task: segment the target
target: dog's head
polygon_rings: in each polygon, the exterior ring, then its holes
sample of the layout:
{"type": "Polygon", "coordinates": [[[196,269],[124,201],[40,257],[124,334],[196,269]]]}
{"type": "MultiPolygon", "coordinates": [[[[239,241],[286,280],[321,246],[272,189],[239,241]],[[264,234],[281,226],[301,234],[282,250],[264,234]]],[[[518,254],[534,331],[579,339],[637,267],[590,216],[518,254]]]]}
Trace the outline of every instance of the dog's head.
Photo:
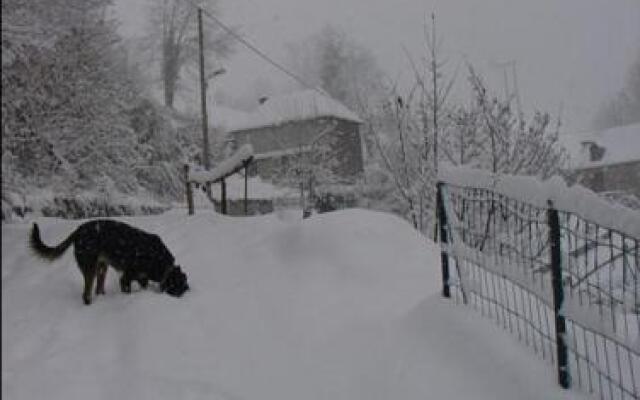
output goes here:
{"type": "Polygon", "coordinates": [[[160,285],[160,289],[164,291],[173,296],[178,297],[182,296],[189,288],[187,281],[187,277],[185,273],[181,271],[180,266],[173,266],[168,272],[167,276],[160,285]]]}

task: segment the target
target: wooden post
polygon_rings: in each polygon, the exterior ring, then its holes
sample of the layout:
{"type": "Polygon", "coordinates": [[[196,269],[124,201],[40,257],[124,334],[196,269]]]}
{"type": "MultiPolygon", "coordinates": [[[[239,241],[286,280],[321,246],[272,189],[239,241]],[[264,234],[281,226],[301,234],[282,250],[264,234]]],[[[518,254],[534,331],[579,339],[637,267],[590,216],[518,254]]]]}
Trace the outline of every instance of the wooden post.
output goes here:
{"type": "Polygon", "coordinates": [[[226,215],[227,213],[226,184],[225,180],[223,177],[221,180],[221,214],[226,215]]]}
{"type": "Polygon", "coordinates": [[[554,208],[553,203],[549,201],[549,207],[547,211],[549,230],[549,235],[551,259],[551,268],[553,292],[553,299],[555,322],[558,375],[558,379],[560,386],[566,389],[570,387],[570,381],[568,357],[568,350],[565,339],[566,333],[566,322],[562,310],[564,298],[564,291],[562,277],[561,252],[561,238],[558,211],[554,208]]]}
{"type": "Polygon", "coordinates": [[[310,211],[315,208],[315,195],[313,181],[313,176],[309,176],[309,187],[308,192],[309,204],[308,206],[310,211]]]}
{"type": "Polygon", "coordinates": [[[191,183],[189,180],[189,170],[190,168],[188,164],[184,164],[184,170],[186,189],[186,197],[188,209],[188,215],[194,215],[194,211],[193,192],[191,183]]]}
{"type": "Polygon", "coordinates": [[[443,285],[442,293],[443,297],[450,298],[450,284],[449,259],[447,251],[441,247],[446,247],[448,245],[447,226],[447,218],[445,210],[442,188],[444,184],[443,182],[437,182],[437,216],[439,228],[439,235],[441,250],[441,262],[443,285]]]}
{"type": "Polygon", "coordinates": [[[244,168],[244,212],[245,216],[248,215],[248,167],[249,163],[245,163],[244,168]]]}

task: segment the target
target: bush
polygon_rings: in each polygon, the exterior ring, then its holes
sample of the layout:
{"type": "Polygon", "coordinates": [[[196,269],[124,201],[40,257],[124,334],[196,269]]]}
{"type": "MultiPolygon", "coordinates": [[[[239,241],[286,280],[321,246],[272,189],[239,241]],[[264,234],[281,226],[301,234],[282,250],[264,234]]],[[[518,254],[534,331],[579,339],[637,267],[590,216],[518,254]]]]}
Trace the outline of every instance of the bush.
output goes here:
{"type": "Polygon", "coordinates": [[[153,215],[165,212],[169,207],[152,201],[142,202],[132,198],[122,197],[115,199],[107,200],[99,196],[88,194],[72,197],[65,195],[57,195],[45,194],[41,196],[26,196],[22,198],[16,195],[5,197],[3,193],[2,208],[2,221],[10,221],[17,217],[24,218],[30,215],[41,215],[47,217],[52,217],[68,219],[79,219],[105,217],[143,215],[153,215]]]}

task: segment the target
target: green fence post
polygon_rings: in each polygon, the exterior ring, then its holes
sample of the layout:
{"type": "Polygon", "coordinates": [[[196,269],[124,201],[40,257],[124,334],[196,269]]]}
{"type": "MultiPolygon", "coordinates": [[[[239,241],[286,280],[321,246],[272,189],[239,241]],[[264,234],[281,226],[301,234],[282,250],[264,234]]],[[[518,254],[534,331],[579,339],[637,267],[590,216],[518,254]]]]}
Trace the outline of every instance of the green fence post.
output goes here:
{"type": "Polygon", "coordinates": [[[186,196],[188,211],[188,215],[194,215],[194,208],[193,191],[191,182],[189,180],[189,170],[190,168],[188,164],[184,164],[184,170],[186,189],[186,196]]]}
{"type": "Polygon", "coordinates": [[[566,343],[566,322],[562,310],[564,298],[564,292],[562,276],[561,253],[561,239],[559,218],[557,209],[554,208],[553,204],[550,200],[547,213],[548,217],[551,263],[554,313],[555,319],[556,340],[558,373],[558,379],[560,386],[566,389],[570,387],[570,380],[568,358],[568,349],[566,343]]]}
{"type": "Polygon", "coordinates": [[[443,297],[449,298],[451,297],[450,290],[450,285],[449,281],[450,277],[449,266],[449,259],[447,251],[443,248],[448,245],[447,228],[447,219],[444,204],[444,200],[442,190],[444,183],[439,181],[437,184],[437,218],[439,229],[439,234],[441,250],[441,262],[443,285],[442,293],[443,297]]]}

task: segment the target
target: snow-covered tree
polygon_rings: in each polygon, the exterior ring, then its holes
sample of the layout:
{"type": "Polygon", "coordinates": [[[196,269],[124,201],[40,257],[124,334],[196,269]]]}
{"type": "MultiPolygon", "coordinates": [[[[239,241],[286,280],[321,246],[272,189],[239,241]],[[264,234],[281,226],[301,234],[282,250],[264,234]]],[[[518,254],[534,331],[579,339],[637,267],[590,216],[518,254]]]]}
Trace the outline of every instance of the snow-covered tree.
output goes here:
{"type": "Polygon", "coordinates": [[[3,23],[3,54],[10,53],[12,57],[7,60],[3,58],[2,79],[3,88],[7,89],[2,98],[3,120],[3,152],[10,151],[15,155],[16,171],[41,180],[67,164],[58,140],[82,120],[94,122],[92,115],[85,115],[103,94],[102,88],[91,85],[103,81],[98,78],[108,65],[90,61],[92,48],[84,43],[82,37],[101,42],[109,35],[109,24],[102,18],[102,24],[93,24],[110,3],[105,1],[81,2],[68,0],[34,5],[27,2],[10,2],[12,6],[3,12],[3,17],[14,22],[6,30],[3,23]],[[15,25],[19,21],[20,35],[4,33],[15,25]],[[52,24],[64,22],[65,28],[52,24]],[[39,170],[44,176],[34,173],[34,169],[39,170]]]}
{"type": "Polygon", "coordinates": [[[421,57],[422,63],[417,63],[412,55],[406,54],[414,77],[414,84],[405,96],[399,95],[396,84],[390,90],[381,112],[367,117],[369,121],[379,120],[376,138],[376,142],[380,157],[378,162],[389,175],[398,196],[406,206],[404,213],[416,228],[426,233],[433,226],[435,211],[435,192],[438,163],[448,155],[442,150],[450,132],[453,120],[448,101],[449,94],[455,80],[455,73],[448,77],[445,72],[446,62],[441,59],[435,27],[435,16],[432,15],[431,25],[425,24],[425,54],[421,57]]]}
{"type": "Polygon", "coordinates": [[[351,38],[343,31],[333,25],[327,25],[322,30],[299,42],[289,44],[290,62],[291,67],[307,82],[324,90],[332,97],[340,101],[353,110],[360,113],[363,107],[368,103],[377,101],[385,93],[383,84],[384,76],[373,53],[367,48],[359,44],[351,38]]]}
{"type": "Polygon", "coordinates": [[[491,96],[481,77],[473,68],[469,65],[469,81],[473,92],[474,102],[470,111],[474,117],[470,122],[470,126],[457,125],[459,132],[480,129],[482,137],[480,149],[474,147],[473,152],[478,154],[472,159],[468,159],[466,164],[489,170],[496,173],[506,173],[516,175],[533,175],[545,179],[559,172],[563,165],[566,158],[565,150],[559,145],[558,139],[560,120],[554,127],[550,126],[551,119],[548,113],[536,112],[528,122],[512,109],[511,99],[501,100],[496,96],[491,96]]]}
{"type": "MultiPolygon", "coordinates": [[[[369,166],[369,173],[375,175],[368,178],[374,178],[368,185],[385,186],[393,192],[384,197],[379,193],[373,192],[379,201],[385,202],[387,208],[399,213],[411,221],[415,228],[422,231],[427,227],[431,214],[429,208],[435,185],[433,169],[425,165],[426,161],[424,155],[428,150],[422,136],[421,117],[419,103],[415,98],[417,85],[407,95],[401,96],[393,89],[379,110],[372,110],[375,115],[369,114],[365,116],[366,125],[365,129],[369,130],[374,138],[379,156],[374,165],[369,166]],[[387,177],[381,175],[382,170],[387,177]]],[[[365,193],[371,193],[371,189],[365,189],[365,193]]]]}
{"type": "Polygon", "coordinates": [[[419,107],[420,123],[424,145],[423,157],[425,162],[430,158],[433,168],[437,173],[439,160],[443,157],[440,153],[440,143],[446,135],[447,128],[451,119],[448,114],[448,98],[456,78],[457,72],[449,76],[445,73],[446,61],[442,59],[440,47],[441,43],[437,35],[435,14],[432,12],[430,26],[425,20],[424,29],[425,54],[422,58],[424,62],[419,66],[410,55],[408,56],[415,78],[416,84],[420,90],[419,107]]]}
{"type": "MultiPolygon", "coordinates": [[[[512,110],[510,100],[500,100],[490,94],[479,75],[470,66],[469,71],[473,99],[468,105],[439,103],[439,114],[435,117],[439,124],[438,159],[440,164],[466,165],[499,173],[522,175],[534,175],[545,179],[559,172],[563,165],[565,153],[557,141],[559,125],[550,128],[551,119],[548,114],[538,112],[528,121],[512,110]]],[[[379,152],[376,171],[384,171],[387,175],[385,187],[394,190],[391,197],[376,195],[378,199],[387,202],[387,209],[400,213],[413,223],[416,228],[428,234],[433,225],[436,178],[434,164],[434,133],[432,96],[423,96],[430,93],[428,85],[420,83],[421,77],[407,95],[400,96],[397,91],[391,91],[388,100],[380,110],[374,110],[365,116],[365,129],[373,132],[379,152]]],[[[435,99],[446,98],[439,95],[435,99]]],[[[380,178],[375,183],[380,186],[380,178]]]]}
{"type": "Polygon", "coordinates": [[[53,0],[49,2],[25,2],[3,0],[2,132],[3,200],[6,188],[20,189],[34,186],[52,188],[56,193],[69,194],[79,190],[96,190],[107,187],[122,193],[136,194],[143,187],[156,194],[175,198],[179,195],[179,165],[182,155],[169,123],[163,120],[159,106],[146,103],[116,31],[116,23],[109,18],[110,0],[53,0]]]}
{"type": "Polygon", "coordinates": [[[441,146],[442,154],[447,161],[454,165],[467,165],[471,164],[480,158],[483,154],[486,138],[482,133],[481,113],[477,107],[467,107],[459,106],[448,112],[447,118],[449,122],[449,128],[446,136],[442,138],[441,146]]]}

